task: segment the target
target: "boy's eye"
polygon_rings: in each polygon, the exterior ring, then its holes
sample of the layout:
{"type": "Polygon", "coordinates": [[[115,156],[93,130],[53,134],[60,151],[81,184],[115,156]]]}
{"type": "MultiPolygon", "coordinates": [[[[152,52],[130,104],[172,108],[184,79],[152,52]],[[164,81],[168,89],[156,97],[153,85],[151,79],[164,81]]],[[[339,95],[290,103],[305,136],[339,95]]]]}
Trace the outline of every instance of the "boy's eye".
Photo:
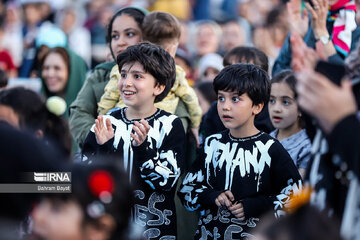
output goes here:
{"type": "Polygon", "coordinates": [[[123,73],[121,73],[121,78],[126,78],[127,76],[127,74],[123,73]]]}
{"type": "Polygon", "coordinates": [[[218,96],[218,101],[222,102],[223,101],[226,99],[222,96],[218,96]]]}
{"type": "Polygon", "coordinates": [[[119,35],[117,34],[113,34],[112,33],[111,38],[115,40],[119,39],[119,35]]]}
{"type": "Polygon", "coordinates": [[[232,101],[235,102],[236,102],[240,101],[239,97],[232,97],[232,101]]]}
{"type": "Polygon", "coordinates": [[[134,78],[136,79],[140,79],[142,77],[138,74],[134,74],[134,78]]]}
{"type": "Polygon", "coordinates": [[[274,99],[270,99],[269,102],[271,104],[275,104],[275,100],[274,99]]]}

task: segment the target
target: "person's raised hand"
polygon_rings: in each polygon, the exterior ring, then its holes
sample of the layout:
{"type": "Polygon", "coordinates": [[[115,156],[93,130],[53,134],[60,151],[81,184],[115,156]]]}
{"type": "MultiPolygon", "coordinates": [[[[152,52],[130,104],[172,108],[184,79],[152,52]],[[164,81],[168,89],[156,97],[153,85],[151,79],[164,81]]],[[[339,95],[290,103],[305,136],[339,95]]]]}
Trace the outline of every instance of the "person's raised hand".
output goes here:
{"type": "Polygon", "coordinates": [[[308,23],[309,19],[308,16],[308,12],[306,8],[302,8],[302,4],[301,0],[291,0],[287,3],[288,19],[289,23],[291,32],[296,32],[302,37],[300,38],[304,38],[304,37],[308,31],[308,23]]]}
{"type": "Polygon", "coordinates": [[[340,87],[332,82],[322,74],[318,73],[311,69],[305,69],[296,73],[297,81],[296,89],[298,93],[298,105],[317,119],[320,125],[325,132],[326,133],[330,133],[335,125],[342,119],[348,115],[356,113],[357,109],[355,98],[352,91],[352,86],[350,80],[343,80],[340,87]]]}
{"type": "Polygon", "coordinates": [[[114,130],[112,127],[112,125],[110,119],[106,119],[106,126],[105,126],[102,115],[99,115],[97,119],[95,121],[95,125],[94,129],[96,140],[99,145],[102,145],[112,138],[114,137],[114,130]]]}
{"type": "Polygon", "coordinates": [[[308,2],[305,3],[307,8],[310,13],[311,17],[311,24],[314,34],[315,38],[318,39],[322,36],[329,36],[329,33],[326,27],[326,25],[328,13],[329,6],[328,5],[328,0],[311,0],[313,4],[313,8],[308,2]]]}
{"type": "Polygon", "coordinates": [[[307,46],[301,37],[295,32],[291,34],[290,39],[291,46],[292,50],[292,62],[291,64],[293,69],[296,71],[303,70],[301,69],[307,68],[314,69],[317,62],[320,58],[318,53],[313,49],[307,46]]]}
{"type": "Polygon", "coordinates": [[[146,120],[143,119],[139,121],[141,122],[136,121],[133,126],[133,131],[134,129],[135,133],[131,133],[132,141],[132,145],[134,146],[138,146],[140,145],[146,140],[147,136],[148,133],[150,129],[150,125],[149,124],[146,120]]]}

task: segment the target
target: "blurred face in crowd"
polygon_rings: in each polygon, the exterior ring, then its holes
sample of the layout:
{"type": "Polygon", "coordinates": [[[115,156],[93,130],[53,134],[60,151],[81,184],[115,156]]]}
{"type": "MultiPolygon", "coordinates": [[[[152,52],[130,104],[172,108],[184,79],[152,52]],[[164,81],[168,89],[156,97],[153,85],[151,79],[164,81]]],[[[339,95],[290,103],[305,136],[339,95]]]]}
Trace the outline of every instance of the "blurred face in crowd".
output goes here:
{"type": "Polygon", "coordinates": [[[112,28],[111,37],[111,49],[112,49],[115,56],[115,57],[120,53],[126,49],[128,47],[134,45],[138,43],[142,40],[142,35],[141,30],[138,25],[134,18],[128,15],[124,14],[119,16],[114,20],[112,28]]]}
{"type": "Polygon", "coordinates": [[[41,12],[40,5],[36,3],[27,3],[29,4],[25,4],[24,9],[25,20],[27,24],[32,25],[36,24],[37,23],[41,20],[41,12]]]}
{"type": "Polygon", "coordinates": [[[214,53],[218,50],[219,41],[218,37],[214,29],[211,25],[207,24],[206,24],[199,26],[196,37],[196,49],[197,53],[199,56],[203,56],[209,53],[214,53]]]}
{"type": "Polygon", "coordinates": [[[79,205],[74,201],[70,200],[66,201],[58,200],[53,200],[45,199],[39,203],[39,204],[35,209],[32,214],[34,222],[33,230],[34,234],[42,239],[50,239],[54,240],[69,239],[78,240],[83,239],[83,232],[82,225],[84,216],[82,211],[79,205]]]}
{"type": "Polygon", "coordinates": [[[10,107],[5,105],[0,105],[0,120],[8,122],[11,125],[17,128],[20,128],[19,117],[17,113],[10,107]]]}
{"type": "Polygon", "coordinates": [[[238,22],[231,21],[233,22],[226,23],[223,27],[223,34],[222,39],[223,45],[226,51],[229,51],[235,47],[240,46],[245,44],[245,32],[238,22]]]}
{"type": "Polygon", "coordinates": [[[65,61],[59,53],[52,52],[47,55],[44,61],[42,71],[42,77],[48,89],[51,93],[60,94],[65,91],[66,86],[68,81],[69,71],[68,69],[65,61]]]}
{"type": "Polygon", "coordinates": [[[213,81],[217,75],[218,75],[220,71],[219,70],[212,67],[208,67],[205,71],[202,77],[202,80],[205,81],[213,82],[213,81]]]}

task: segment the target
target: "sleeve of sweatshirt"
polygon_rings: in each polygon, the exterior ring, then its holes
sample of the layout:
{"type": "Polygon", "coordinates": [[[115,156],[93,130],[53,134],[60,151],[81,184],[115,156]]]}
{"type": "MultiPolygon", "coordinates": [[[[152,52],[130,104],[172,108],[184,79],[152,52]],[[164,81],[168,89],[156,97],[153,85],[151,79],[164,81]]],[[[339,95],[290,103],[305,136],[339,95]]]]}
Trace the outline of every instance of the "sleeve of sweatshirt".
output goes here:
{"type": "Polygon", "coordinates": [[[360,124],[360,120],[353,114],[346,117],[339,122],[334,128],[327,138],[328,139],[329,149],[331,149],[334,155],[340,156],[341,161],[346,163],[348,169],[351,169],[359,178],[360,176],[360,124]]]}
{"type": "Polygon", "coordinates": [[[201,119],[202,115],[202,113],[197,96],[194,90],[188,83],[186,79],[184,70],[179,66],[176,66],[176,77],[179,82],[178,86],[175,90],[175,95],[179,97],[185,104],[190,116],[191,124],[191,128],[198,127],[200,126],[201,119]]]}
{"type": "Polygon", "coordinates": [[[184,165],[185,142],[186,140],[182,124],[180,119],[173,115],[167,118],[163,126],[163,132],[159,134],[166,136],[163,139],[161,146],[156,147],[151,147],[149,142],[147,141],[136,147],[132,147],[134,154],[134,159],[135,167],[139,168],[141,177],[152,189],[157,190],[169,191],[174,187],[175,187],[184,165]]]}
{"type": "Polygon", "coordinates": [[[118,81],[120,78],[120,74],[118,70],[118,65],[115,65],[112,69],[110,75],[110,79],[104,89],[104,93],[101,98],[97,105],[98,105],[98,109],[97,110],[99,114],[103,114],[103,115],[107,113],[117,105],[115,104],[119,101],[120,95],[120,93],[117,86],[118,85],[118,81]]]}
{"type": "Polygon", "coordinates": [[[207,170],[205,164],[205,154],[203,148],[198,150],[196,159],[193,163],[189,171],[186,175],[177,193],[179,197],[185,208],[189,211],[195,211],[200,209],[216,207],[215,200],[219,194],[223,192],[223,190],[219,191],[212,188],[206,181],[207,177],[207,170]]]}

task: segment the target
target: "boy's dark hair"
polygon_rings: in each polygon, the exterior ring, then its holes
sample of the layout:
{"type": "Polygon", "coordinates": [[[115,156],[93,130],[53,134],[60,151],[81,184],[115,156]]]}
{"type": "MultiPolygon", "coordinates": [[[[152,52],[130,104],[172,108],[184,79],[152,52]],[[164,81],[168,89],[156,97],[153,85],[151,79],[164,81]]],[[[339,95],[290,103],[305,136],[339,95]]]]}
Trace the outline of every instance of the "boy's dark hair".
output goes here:
{"type": "Polygon", "coordinates": [[[6,72],[0,69],[0,88],[5,88],[8,84],[8,77],[6,72]]]}
{"type": "Polygon", "coordinates": [[[162,45],[166,43],[175,39],[179,40],[181,32],[180,24],[176,17],[168,13],[164,12],[154,11],[156,12],[152,12],[145,17],[143,23],[142,22],[143,39],[150,42],[158,45],[162,45]]]}
{"type": "Polygon", "coordinates": [[[268,72],[269,65],[268,64],[268,58],[266,54],[262,51],[257,48],[253,47],[238,46],[240,47],[236,47],[231,50],[224,56],[223,63],[224,66],[228,66],[235,62],[236,63],[251,63],[259,67],[266,72],[268,72]]]}
{"type": "Polygon", "coordinates": [[[147,42],[143,42],[133,46],[128,47],[127,49],[119,54],[117,58],[117,62],[120,73],[124,64],[139,62],[143,67],[145,72],[150,73],[155,79],[155,85],[165,85],[164,91],[159,95],[155,97],[155,103],[160,101],[166,97],[173,85],[175,81],[176,75],[175,62],[171,55],[167,52],[161,47],[151,43],[147,42]]]}
{"type": "Polygon", "coordinates": [[[271,84],[285,82],[290,88],[294,93],[294,97],[296,98],[297,97],[296,86],[296,79],[293,71],[288,69],[289,70],[284,70],[275,75],[271,80],[271,84]]]}
{"type": "Polygon", "coordinates": [[[266,72],[257,66],[250,64],[238,63],[225,67],[215,78],[213,83],[215,92],[218,93],[219,90],[226,91],[238,91],[239,96],[245,93],[247,93],[254,105],[260,104],[262,103],[267,104],[270,96],[270,83],[268,75],[266,72]]]}

